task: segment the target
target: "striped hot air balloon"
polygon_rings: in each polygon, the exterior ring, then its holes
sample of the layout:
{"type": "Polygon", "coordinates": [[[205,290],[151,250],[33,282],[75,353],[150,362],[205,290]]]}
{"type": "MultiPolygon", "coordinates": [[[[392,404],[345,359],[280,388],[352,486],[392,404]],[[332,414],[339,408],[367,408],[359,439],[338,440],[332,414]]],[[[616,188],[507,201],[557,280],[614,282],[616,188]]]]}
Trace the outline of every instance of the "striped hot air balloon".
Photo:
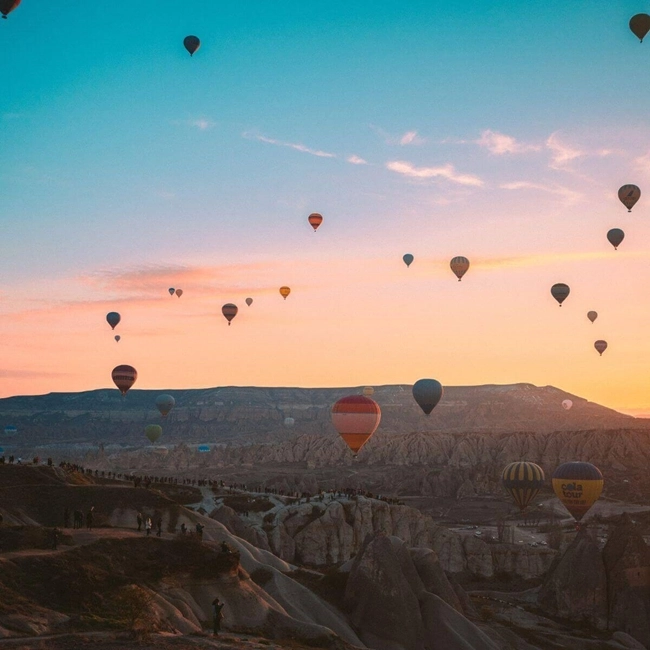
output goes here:
{"type": "Polygon", "coordinates": [[[468,259],[463,256],[456,256],[451,260],[450,265],[451,269],[458,279],[460,281],[469,268],[470,264],[468,259]]]}
{"type": "Polygon", "coordinates": [[[313,213],[309,215],[308,220],[309,223],[312,227],[314,231],[315,232],[321,224],[323,220],[323,216],[318,213],[313,213]]]}
{"type": "Polygon", "coordinates": [[[598,499],[602,491],[604,482],[602,474],[598,468],[587,462],[574,461],[562,464],[555,471],[552,478],[552,484],[556,495],[576,521],[580,521],[598,499]]]}
{"type": "Polygon", "coordinates": [[[238,307],[234,304],[228,303],[222,306],[222,312],[223,316],[227,319],[229,327],[231,322],[238,313],[238,307]]]}
{"type": "Polygon", "coordinates": [[[364,396],[371,397],[374,393],[375,392],[373,387],[369,386],[366,387],[365,386],[362,392],[362,393],[364,396]]]}
{"type": "Polygon", "coordinates": [[[507,492],[511,495],[518,507],[523,511],[535,497],[544,484],[545,476],[542,468],[535,463],[524,461],[520,461],[511,463],[505,467],[502,473],[502,483],[507,492]]]}
{"type": "Polygon", "coordinates": [[[137,379],[137,373],[136,369],[129,365],[119,365],[112,370],[112,377],[113,381],[120,391],[124,397],[129,390],[137,379]]]}
{"type": "Polygon", "coordinates": [[[331,413],[333,425],[356,457],[358,453],[376,430],[381,420],[381,411],[379,405],[369,397],[362,395],[350,395],[340,399],[333,405],[331,413]]]}
{"type": "Polygon", "coordinates": [[[279,290],[280,293],[285,300],[288,296],[290,294],[291,290],[288,286],[282,286],[279,290]]]}

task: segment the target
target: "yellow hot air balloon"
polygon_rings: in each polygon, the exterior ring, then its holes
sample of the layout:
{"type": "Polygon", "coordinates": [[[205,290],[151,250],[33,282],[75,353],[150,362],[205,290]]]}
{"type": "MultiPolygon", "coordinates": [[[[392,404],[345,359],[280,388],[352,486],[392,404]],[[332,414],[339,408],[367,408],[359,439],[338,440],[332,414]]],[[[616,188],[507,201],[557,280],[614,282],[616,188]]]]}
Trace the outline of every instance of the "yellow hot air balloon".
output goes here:
{"type": "Polygon", "coordinates": [[[598,499],[602,491],[604,482],[602,474],[598,468],[587,462],[574,461],[562,464],[555,471],[552,478],[553,488],[557,496],[576,521],[580,521],[598,499]]]}
{"type": "Polygon", "coordinates": [[[160,425],[150,424],[145,427],[145,434],[151,443],[155,443],[162,435],[162,428],[160,425]]]}
{"type": "Polygon", "coordinates": [[[290,294],[291,290],[288,286],[282,286],[279,290],[280,293],[285,300],[286,300],[287,296],[290,294]]]}
{"type": "Polygon", "coordinates": [[[374,393],[375,392],[373,387],[368,386],[363,389],[362,394],[367,397],[372,397],[372,396],[374,393]]]}
{"type": "Polygon", "coordinates": [[[544,484],[545,476],[542,468],[536,464],[531,462],[522,461],[511,463],[505,467],[502,473],[502,483],[504,487],[510,494],[517,505],[523,511],[535,497],[544,484]]]}

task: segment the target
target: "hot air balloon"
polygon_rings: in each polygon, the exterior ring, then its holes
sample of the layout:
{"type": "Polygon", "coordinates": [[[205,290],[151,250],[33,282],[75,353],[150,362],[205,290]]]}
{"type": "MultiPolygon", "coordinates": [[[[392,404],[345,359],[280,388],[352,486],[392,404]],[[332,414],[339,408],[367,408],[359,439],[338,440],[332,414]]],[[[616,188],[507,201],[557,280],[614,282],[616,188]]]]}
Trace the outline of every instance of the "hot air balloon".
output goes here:
{"type": "Polygon", "coordinates": [[[170,411],[174,408],[175,404],[175,400],[173,396],[166,394],[162,394],[157,397],[156,402],[156,406],[161,413],[162,417],[166,417],[170,411]]]}
{"type": "Polygon", "coordinates": [[[176,294],[179,299],[183,294],[183,290],[181,289],[176,289],[176,294]]]}
{"type": "Polygon", "coordinates": [[[112,377],[113,381],[120,391],[124,397],[129,390],[137,379],[137,371],[131,365],[119,365],[112,370],[112,377]]]}
{"type": "Polygon", "coordinates": [[[7,425],[4,430],[5,435],[10,435],[8,436],[16,435],[18,431],[16,426],[12,425],[7,425]]]}
{"type": "Polygon", "coordinates": [[[170,294],[171,295],[173,296],[175,292],[175,289],[173,288],[169,288],[168,290],[170,294]]]}
{"type": "Polygon", "coordinates": [[[518,507],[523,511],[535,497],[544,484],[545,476],[542,468],[535,463],[523,461],[511,463],[505,467],[502,473],[502,483],[507,492],[509,492],[518,507]]]}
{"type": "Polygon", "coordinates": [[[371,397],[374,393],[374,388],[369,386],[368,386],[363,389],[362,393],[364,396],[371,397]]]}
{"type": "Polygon", "coordinates": [[[623,240],[625,236],[623,230],[617,228],[613,228],[608,231],[607,236],[608,241],[614,246],[615,250],[617,250],[617,248],[623,240]]]}
{"type": "Polygon", "coordinates": [[[150,424],[145,427],[145,434],[151,443],[155,443],[161,436],[163,431],[161,425],[150,424]]]}
{"type": "Polygon", "coordinates": [[[106,319],[108,323],[114,331],[115,327],[120,323],[121,317],[119,313],[115,312],[109,312],[106,317],[106,319]]]}
{"type": "Polygon", "coordinates": [[[116,334],[114,338],[116,342],[119,342],[121,340],[121,336],[116,334]]]}
{"type": "Polygon", "coordinates": [[[408,253],[404,255],[403,256],[403,260],[407,267],[407,268],[411,266],[409,265],[414,261],[414,257],[412,254],[408,253]]]}
{"type": "Polygon", "coordinates": [[[569,410],[572,408],[573,404],[572,400],[566,399],[562,401],[562,406],[565,410],[569,410]]]}
{"type": "Polygon", "coordinates": [[[627,184],[618,189],[618,198],[628,209],[629,213],[639,199],[641,194],[640,188],[638,186],[631,184],[627,184]]]}
{"type": "Polygon", "coordinates": [[[210,446],[206,444],[202,444],[198,446],[197,449],[199,453],[206,453],[210,451],[210,446]]]}
{"type": "Polygon", "coordinates": [[[562,302],[567,298],[570,292],[569,286],[563,283],[557,283],[552,286],[551,291],[552,296],[556,299],[560,307],[562,306],[562,302]]]}
{"type": "Polygon", "coordinates": [[[295,423],[295,419],[291,417],[286,417],[284,420],[284,426],[289,428],[293,427],[295,423]]]}
{"type": "Polygon", "coordinates": [[[321,224],[323,220],[323,216],[318,213],[313,213],[309,215],[308,220],[309,223],[312,227],[314,231],[315,232],[321,224]]]}
{"type": "Polygon", "coordinates": [[[587,462],[574,461],[562,464],[555,471],[552,478],[552,484],[556,495],[576,521],[580,521],[598,499],[603,489],[603,476],[598,468],[587,462]]]}
{"type": "Polygon", "coordinates": [[[442,397],[444,391],[442,385],[436,379],[421,379],[416,381],[412,388],[413,397],[425,414],[429,415],[442,397]]]}
{"type": "Polygon", "coordinates": [[[333,405],[331,413],[333,425],[356,457],[359,451],[373,434],[379,425],[381,417],[381,411],[379,405],[371,398],[361,395],[350,395],[340,399],[333,405]]]}
{"type": "Polygon", "coordinates": [[[287,296],[289,295],[291,291],[289,287],[285,286],[282,286],[279,290],[280,293],[286,301],[287,296]]]}
{"type": "Polygon", "coordinates": [[[603,352],[607,349],[608,345],[606,341],[602,340],[596,340],[594,344],[595,349],[599,352],[600,356],[602,356],[603,352]]]}
{"type": "Polygon", "coordinates": [[[199,49],[200,45],[200,40],[197,36],[189,35],[183,40],[184,46],[191,56],[199,49]]]}
{"type": "Polygon", "coordinates": [[[588,319],[593,323],[596,319],[597,319],[598,315],[596,311],[589,311],[587,314],[588,319]]]}
{"type": "Polygon", "coordinates": [[[231,303],[229,303],[222,306],[222,314],[227,320],[230,327],[231,322],[238,312],[237,306],[231,303]]]}
{"type": "Polygon", "coordinates": [[[0,11],[3,19],[7,19],[8,14],[10,13],[20,5],[21,0],[0,0],[0,11]]]}
{"type": "Polygon", "coordinates": [[[630,20],[629,25],[630,29],[640,40],[641,43],[650,29],[650,15],[642,13],[634,15],[630,20]]]}
{"type": "Polygon", "coordinates": [[[245,299],[245,301],[248,306],[250,307],[253,302],[253,299],[249,297],[245,299]]]}
{"type": "Polygon", "coordinates": [[[461,256],[456,256],[451,260],[450,265],[451,269],[458,279],[460,281],[469,268],[470,264],[468,258],[461,256]]]}

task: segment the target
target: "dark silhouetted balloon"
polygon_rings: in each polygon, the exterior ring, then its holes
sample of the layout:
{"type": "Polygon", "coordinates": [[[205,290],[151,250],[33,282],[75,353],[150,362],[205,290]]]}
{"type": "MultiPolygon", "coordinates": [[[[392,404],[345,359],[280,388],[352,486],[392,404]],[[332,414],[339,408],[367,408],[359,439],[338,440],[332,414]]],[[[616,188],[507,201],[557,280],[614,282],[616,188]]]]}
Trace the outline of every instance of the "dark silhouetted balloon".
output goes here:
{"type": "Polygon", "coordinates": [[[154,424],[150,424],[145,427],[145,434],[151,443],[155,443],[161,436],[163,432],[162,427],[159,425],[154,424]]]}
{"type": "Polygon", "coordinates": [[[630,29],[640,40],[641,43],[650,29],[650,15],[642,13],[634,15],[630,20],[629,25],[630,29]]]}
{"type": "Polygon", "coordinates": [[[621,187],[618,192],[618,199],[628,208],[628,212],[631,212],[631,210],[640,198],[641,192],[639,187],[632,184],[628,184],[621,187]]]}
{"type": "Polygon", "coordinates": [[[197,36],[189,35],[183,40],[184,46],[191,56],[200,48],[200,40],[197,36]]]}
{"type": "Polygon", "coordinates": [[[6,19],[9,13],[10,13],[20,5],[21,0],[0,0],[0,13],[2,14],[2,18],[6,19]]]}
{"type": "Polygon", "coordinates": [[[238,312],[237,306],[231,303],[229,303],[222,306],[222,314],[227,320],[230,327],[231,322],[238,312]]]}
{"type": "Polygon", "coordinates": [[[106,317],[106,319],[108,323],[114,331],[115,327],[120,323],[121,317],[119,313],[115,312],[109,312],[106,317]]]}
{"type": "Polygon", "coordinates": [[[121,340],[121,336],[116,334],[114,338],[116,342],[119,342],[121,340]]]}
{"type": "Polygon", "coordinates": [[[563,302],[568,296],[570,292],[569,286],[563,283],[558,283],[553,285],[551,289],[551,293],[561,307],[563,302]]]}
{"type": "Polygon", "coordinates": [[[598,499],[603,489],[603,476],[599,469],[590,463],[574,461],[562,464],[555,471],[552,478],[553,488],[557,496],[576,521],[580,521],[598,499]]]}
{"type": "Polygon", "coordinates": [[[505,467],[502,473],[502,483],[507,492],[509,492],[518,507],[523,511],[535,497],[544,484],[545,476],[542,468],[535,463],[524,461],[520,461],[511,463],[505,467]]]}
{"type": "Polygon", "coordinates": [[[183,294],[183,290],[181,289],[176,289],[176,294],[179,299],[183,294]]]}
{"type": "Polygon", "coordinates": [[[414,260],[414,256],[412,254],[408,253],[404,255],[403,256],[403,260],[407,267],[408,268],[414,260]]]}
{"type": "Polygon", "coordinates": [[[381,420],[381,411],[379,405],[371,398],[361,395],[351,395],[340,399],[333,405],[331,414],[333,425],[351,450],[355,457],[376,430],[381,420]]]}
{"type": "Polygon", "coordinates": [[[588,319],[593,323],[596,319],[597,319],[598,315],[596,311],[589,311],[587,314],[588,319]]]}
{"type": "Polygon", "coordinates": [[[595,349],[598,351],[600,356],[602,356],[603,352],[607,349],[608,345],[606,341],[602,340],[597,340],[594,344],[595,349]]]}
{"type": "Polygon", "coordinates": [[[416,381],[412,388],[413,397],[426,415],[429,415],[443,396],[443,387],[436,379],[421,379],[416,381]]]}
{"type": "Polygon", "coordinates": [[[157,397],[156,401],[156,405],[162,416],[166,417],[170,411],[174,408],[175,404],[175,400],[173,396],[166,394],[162,394],[157,397]]]}
{"type": "Polygon", "coordinates": [[[249,297],[245,299],[246,305],[250,307],[253,302],[253,299],[249,297]]]}
{"type": "Polygon", "coordinates": [[[470,264],[468,259],[463,256],[456,256],[451,260],[450,265],[451,269],[458,279],[460,281],[469,268],[470,264]]]}
{"type": "Polygon", "coordinates": [[[625,236],[624,231],[618,228],[613,228],[608,231],[607,236],[608,241],[613,245],[616,250],[623,240],[625,236]]]}
{"type": "Polygon", "coordinates": [[[168,290],[170,294],[171,295],[173,296],[175,292],[175,289],[173,288],[169,288],[168,290]]]}
{"type": "Polygon", "coordinates": [[[137,379],[137,371],[131,365],[119,365],[112,370],[112,378],[115,384],[118,388],[124,397],[129,390],[137,379]]]}
{"type": "Polygon", "coordinates": [[[309,223],[312,227],[314,231],[315,232],[321,224],[323,220],[323,216],[318,213],[313,213],[309,215],[308,220],[309,223]]]}

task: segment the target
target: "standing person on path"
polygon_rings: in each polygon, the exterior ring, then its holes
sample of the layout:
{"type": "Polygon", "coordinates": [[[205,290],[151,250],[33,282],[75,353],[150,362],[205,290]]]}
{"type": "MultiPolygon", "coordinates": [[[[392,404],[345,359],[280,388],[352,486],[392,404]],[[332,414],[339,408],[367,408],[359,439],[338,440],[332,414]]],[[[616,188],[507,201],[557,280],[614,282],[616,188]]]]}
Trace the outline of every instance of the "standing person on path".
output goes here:
{"type": "Polygon", "coordinates": [[[218,597],[212,601],[213,613],[213,632],[214,636],[218,635],[220,631],[221,622],[224,616],[222,611],[224,604],[219,601],[218,597]]]}
{"type": "Polygon", "coordinates": [[[150,517],[147,517],[145,524],[146,535],[150,537],[152,526],[152,521],[150,517]]]}
{"type": "Polygon", "coordinates": [[[88,512],[86,516],[86,520],[87,528],[88,530],[92,530],[93,521],[94,515],[94,505],[88,512]]]}
{"type": "Polygon", "coordinates": [[[139,512],[138,511],[137,518],[137,527],[138,525],[137,531],[140,532],[142,527],[143,519],[142,514],[139,512]]]}
{"type": "Polygon", "coordinates": [[[156,533],[158,537],[161,537],[162,531],[162,518],[159,518],[157,521],[157,533],[156,533]]]}

